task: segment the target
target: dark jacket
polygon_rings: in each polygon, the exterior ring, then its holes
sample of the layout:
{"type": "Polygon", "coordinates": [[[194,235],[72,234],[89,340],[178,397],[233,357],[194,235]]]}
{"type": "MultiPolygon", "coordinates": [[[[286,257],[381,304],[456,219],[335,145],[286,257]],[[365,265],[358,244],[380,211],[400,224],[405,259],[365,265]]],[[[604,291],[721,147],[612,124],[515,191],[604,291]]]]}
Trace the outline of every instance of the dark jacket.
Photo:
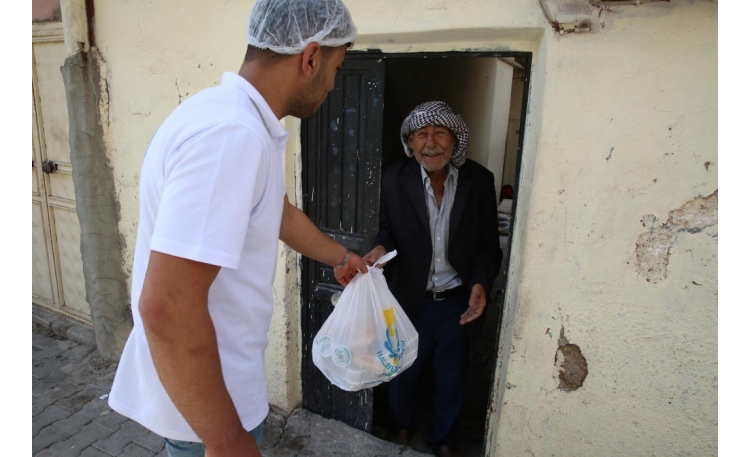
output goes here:
{"type": "MultiPolygon", "coordinates": [[[[372,246],[383,245],[388,252],[397,249],[398,255],[386,265],[384,272],[392,293],[412,321],[419,316],[424,300],[432,256],[432,247],[428,212],[425,200],[424,187],[418,162],[412,157],[392,162],[383,169],[381,184],[380,213],[379,229],[372,246]]],[[[474,284],[482,284],[489,302],[492,285],[500,269],[502,254],[499,245],[494,177],[490,171],[468,158],[459,171],[455,197],[449,220],[448,259],[469,291],[474,284]]]]}

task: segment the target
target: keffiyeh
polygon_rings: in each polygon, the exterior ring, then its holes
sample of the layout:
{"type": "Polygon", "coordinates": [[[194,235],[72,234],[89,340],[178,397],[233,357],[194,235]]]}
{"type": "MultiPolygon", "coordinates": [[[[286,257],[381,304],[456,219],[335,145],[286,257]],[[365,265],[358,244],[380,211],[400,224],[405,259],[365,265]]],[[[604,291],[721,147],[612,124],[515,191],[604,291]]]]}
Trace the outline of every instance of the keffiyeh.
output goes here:
{"type": "Polygon", "coordinates": [[[403,122],[401,128],[401,140],[407,156],[412,158],[414,151],[408,146],[408,139],[410,134],[417,130],[430,125],[436,125],[443,126],[451,130],[457,138],[457,143],[454,147],[451,157],[451,163],[457,168],[462,166],[466,159],[466,154],[468,146],[468,139],[469,127],[460,115],[444,102],[440,101],[433,101],[420,104],[415,108],[410,113],[403,122]]]}

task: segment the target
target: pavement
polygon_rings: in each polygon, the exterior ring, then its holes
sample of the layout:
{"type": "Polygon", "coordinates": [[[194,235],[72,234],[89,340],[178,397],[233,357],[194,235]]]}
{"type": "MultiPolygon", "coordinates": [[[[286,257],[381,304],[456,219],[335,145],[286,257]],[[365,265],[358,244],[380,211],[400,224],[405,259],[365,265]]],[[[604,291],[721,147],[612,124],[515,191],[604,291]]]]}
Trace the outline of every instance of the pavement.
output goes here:
{"type": "MultiPolygon", "coordinates": [[[[69,456],[94,457],[166,457],[167,453],[161,437],[109,408],[107,400],[118,364],[102,359],[95,350],[93,331],[88,327],[33,304],[32,377],[32,455],[38,457],[65,457],[69,456]]],[[[351,456],[374,457],[400,456],[407,457],[423,457],[429,455],[386,441],[337,421],[325,418],[300,408],[289,414],[273,407],[265,423],[264,435],[260,449],[264,457],[351,456]]]]}

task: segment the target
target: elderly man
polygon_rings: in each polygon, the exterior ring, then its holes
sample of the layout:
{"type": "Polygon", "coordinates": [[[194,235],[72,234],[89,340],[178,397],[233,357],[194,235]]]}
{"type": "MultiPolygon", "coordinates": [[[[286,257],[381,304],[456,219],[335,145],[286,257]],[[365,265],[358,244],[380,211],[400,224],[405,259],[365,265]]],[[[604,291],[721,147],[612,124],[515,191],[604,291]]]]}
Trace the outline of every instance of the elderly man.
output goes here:
{"type": "Polygon", "coordinates": [[[109,400],[112,408],[165,438],[169,457],[220,456],[260,456],[258,447],[268,409],[264,356],[273,307],[272,289],[279,239],[304,255],[333,266],[338,280],[345,286],[358,270],[367,271],[362,259],[322,233],[301,211],[289,203],[284,189],[282,159],[288,134],[279,120],[285,116],[312,117],[334,85],[336,74],[357,31],[342,0],[257,0],[249,20],[247,53],[238,73],[226,72],[219,86],[203,90],[178,106],[159,128],[148,147],[142,167],[140,183],[140,215],[132,276],[132,299],[134,327],[124,349],[109,400]]]}
{"type": "Polygon", "coordinates": [[[500,267],[502,254],[499,247],[493,173],[466,157],[469,130],[464,120],[445,103],[437,101],[418,105],[402,123],[401,136],[407,158],[396,161],[385,168],[382,175],[380,225],[371,250],[363,259],[370,265],[387,252],[396,249],[399,255],[384,268],[390,289],[414,324],[419,334],[418,357],[412,367],[389,382],[389,416],[395,431],[394,441],[407,446],[415,427],[415,389],[421,370],[429,363],[435,371],[435,388],[431,431],[426,440],[438,456],[458,455],[456,447],[456,424],[465,399],[468,335],[478,331],[491,287],[500,267]]]}

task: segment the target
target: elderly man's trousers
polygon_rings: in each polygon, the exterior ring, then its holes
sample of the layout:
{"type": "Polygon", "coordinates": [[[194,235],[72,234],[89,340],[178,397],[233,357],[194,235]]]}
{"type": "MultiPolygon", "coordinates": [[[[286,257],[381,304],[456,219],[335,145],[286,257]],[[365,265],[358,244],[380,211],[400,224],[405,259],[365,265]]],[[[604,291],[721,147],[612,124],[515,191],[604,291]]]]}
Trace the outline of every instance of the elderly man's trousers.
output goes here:
{"type": "Polygon", "coordinates": [[[421,315],[414,324],[419,336],[418,356],[413,365],[388,382],[389,402],[389,417],[392,425],[398,429],[416,430],[415,408],[417,393],[425,387],[418,385],[419,376],[423,369],[429,366],[434,370],[435,383],[432,410],[432,429],[426,438],[427,444],[434,446],[455,443],[457,438],[456,425],[465,400],[468,345],[465,328],[459,324],[460,316],[467,310],[469,296],[468,289],[442,300],[425,299],[421,315]]]}

